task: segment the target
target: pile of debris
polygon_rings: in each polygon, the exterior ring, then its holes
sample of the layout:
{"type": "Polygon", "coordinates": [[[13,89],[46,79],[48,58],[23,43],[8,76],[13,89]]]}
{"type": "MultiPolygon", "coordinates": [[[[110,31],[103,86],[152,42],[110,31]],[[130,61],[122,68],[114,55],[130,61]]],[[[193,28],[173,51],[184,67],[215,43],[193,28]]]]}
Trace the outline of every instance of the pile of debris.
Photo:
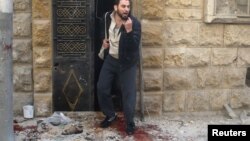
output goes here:
{"type": "Polygon", "coordinates": [[[52,116],[44,119],[29,119],[21,117],[16,117],[13,122],[14,133],[17,141],[31,141],[41,139],[41,134],[48,132],[55,126],[63,125],[65,127],[63,131],[61,133],[62,135],[66,135],[82,133],[83,131],[83,127],[79,122],[75,122],[69,118],[67,117],[62,113],[57,113],[55,112],[52,116]],[[65,126],[68,125],[69,123],[69,126],[65,126]]]}
{"type": "Polygon", "coordinates": [[[235,119],[240,118],[241,122],[241,124],[244,124],[248,123],[249,125],[250,121],[250,112],[248,112],[245,110],[242,111],[239,115],[238,117],[237,115],[230,106],[229,104],[224,104],[224,106],[227,112],[230,117],[230,118],[235,119]]]}

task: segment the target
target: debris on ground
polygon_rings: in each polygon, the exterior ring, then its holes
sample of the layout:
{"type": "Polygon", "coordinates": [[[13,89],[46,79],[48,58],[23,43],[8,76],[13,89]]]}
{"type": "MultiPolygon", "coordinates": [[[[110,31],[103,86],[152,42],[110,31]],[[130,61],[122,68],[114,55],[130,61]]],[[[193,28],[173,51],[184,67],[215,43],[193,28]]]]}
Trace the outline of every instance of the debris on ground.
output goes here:
{"type": "Polygon", "coordinates": [[[99,124],[104,118],[102,114],[97,112],[74,112],[70,113],[65,113],[65,117],[69,117],[72,121],[67,124],[60,124],[56,126],[53,125],[48,122],[41,122],[46,119],[35,118],[27,120],[19,120],[19,123],[14,123],[15,141],[207,141],[207,125],[212,124],[250,124],[249,116],[248,112],[242,112],[241,118],[234,118],[234,119],[224,115],[226,113],[215,113],[191,114],[186,113],[178,114],[173,114],[167,113],[159,116],[155,116],[145,117],[145,121],[142,122],[138,117],[135,118],[136,128],[135,132],[132,136],[128,136],[125,131],[125,122],[123,114],[119,113],[118,118],[110,127],[104,129],[99,127],[99,124]]]}
{"type": "Polygon", "coordinates": [[[229,116],[233,119],[238,118],[238,117],[232,109],[228,104],[224,104],[224,108],[225,107],[227,111],[229,116]]]}
{"type": "Polygon", "coordinates": [[[66,128],[65,127],[62,133],[62,135],[67,135],[78,134],[83,132],[83,126],[79,124],[73,124],[71,125],[66,128]]]}
{"type": "Polygon", "coordinates": [[[246,112],[248,111],[243,110],[240,115],[240,119],[242,124],[249,123],[250,123],[250,113],[246,112]]]}
{"type": "Polygon", "coordinates": [[[61,125],[59,124],[65,125],[73,121],[68,117],[66,116],[61,112],[60,113],[54,112],[53,115],[43,120],[45,121],[42,122],[47,123],[49,123],[55,126],[61,125]]]}

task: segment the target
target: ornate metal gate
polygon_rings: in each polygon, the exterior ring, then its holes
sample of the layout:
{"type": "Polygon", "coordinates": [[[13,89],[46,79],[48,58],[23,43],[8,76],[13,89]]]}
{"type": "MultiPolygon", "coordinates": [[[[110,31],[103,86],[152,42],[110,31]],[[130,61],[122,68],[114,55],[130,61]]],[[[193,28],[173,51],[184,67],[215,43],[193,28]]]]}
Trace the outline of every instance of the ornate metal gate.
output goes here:
{"type": "Polygon", "coordinates": [[[53,0],[53,62],[54,66],[53,71],[53,111],[89,111],[94,109],[93,78],[94,80],[93,73],[93,52],[94,20],[92,16],[94,11],[94,0],[53,0]]]}

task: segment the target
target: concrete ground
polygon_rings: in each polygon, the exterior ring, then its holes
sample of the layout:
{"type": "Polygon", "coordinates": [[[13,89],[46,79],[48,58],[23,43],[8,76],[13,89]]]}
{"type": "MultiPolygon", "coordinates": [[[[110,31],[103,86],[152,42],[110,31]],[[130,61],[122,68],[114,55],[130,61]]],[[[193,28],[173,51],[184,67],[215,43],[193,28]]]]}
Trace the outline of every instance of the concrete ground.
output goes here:
{"type": "Polygon", "coordinates": [[[63,119],[57,120],[53,119],[54,115],[50,117],[45,118],[41,118],[37,117],[32,119],[25,119],[22,117],[15,117],[14,122],[15,140],[18,141],[207,141],[207,124],[250,124],[249,115],[244,111],[239,111],[236,118],[231,118],[227,112],[213,113],[173,113],[169,114],[167,113],[160,116],[145,115],[145,120],[141,121],[137,115],[135,119],[137,128],[136,129],[135,134],[131,136],[127,136],[125,131],[124,124],[124,119],[122,113],[118,113],[118,119],[112,125],[112,126],[106,129],[99,128],[98,126],[102,119],[104,118],[102,114],[97,112],[83,112],[65,113],[61,113],[63,119]],[[71,133],[64,131],[75,131],[71,133]],[[65,135],[66,132],[69,135],[65,135]]]}

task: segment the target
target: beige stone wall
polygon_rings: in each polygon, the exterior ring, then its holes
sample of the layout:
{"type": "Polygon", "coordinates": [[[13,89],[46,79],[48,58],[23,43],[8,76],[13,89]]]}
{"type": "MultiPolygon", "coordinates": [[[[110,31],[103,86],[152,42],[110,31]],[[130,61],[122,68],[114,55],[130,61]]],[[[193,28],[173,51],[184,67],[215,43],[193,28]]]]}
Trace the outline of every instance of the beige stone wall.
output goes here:
{"type": "MultiPolygon", "coordinates": [[[[205,24],[203,21],[203,0],[141,0],[137,0],[134,6],[139,9],[134,9],[135,15],[140,15],[142,26],[142,43],[144,87],[144,93],[145,113],[153,113],[160,114],[163,112],[185,112],[212,111],[223,110],[223,104],[229,103],[232,108],[246,108],[250,106],[249,89],[245,84],[247,66],[250,67],[250,42],[249,38],[250,34],[250,25],[238,24],[205,24]]],[[[34,104],[36,109],[36,116],[43,116],[51,114],[52,110],[52,46],[51,13],[51,0],[14,0],[14,10],[15,8],[13,29],[14,37],[13,49],[14,71],[13,77],[14,87],[14,110],[15,114],[21,114],[23,105],[28,104],[34,104]]]]}
{"type": "Polygon", "coordinates": [[[27,104],[35,105],[35,114],[38,116],[42,116],[47,115],[51,113],[52,95],[51,68],[52,46],[51,39],[52,34],[51,31],[51,5],[50,0],[14,0],[13,33],[13,59],[14,65],[13,72],[14,94],[13,98],[14,100],[13,110],[15,115],[19,115],[22,114],[22,107],[27,104]]]}
{"type": "Polygon", "coordinates": [[[223,104],[229,103],[232,108],[246,108],[250,106],[249,94],[250,90],[245,84],[247,66],[250,67],[250,60],[249,53],[250,43],[247,38],[250,36],[250,26],[241,24],[205,24],[203,21],[203,0],[143,0],[142,7],[143,55],[145,98],[146,102],[145,107],[148,111],[169,112],[176,112],[211,111],[223,110],[223,104]],[[156,103],[156,98],[158,106],[152,107],[150,103],[156,103]]]}
{"type": "Polygon", "coordinates": [[[13,97],[13,103],[14,103],[13,107],[14,115],[17,115],[22,113],[22,109],[23,105],[29,104],[33,104],[33,76],[32,71],[33,73],[32,56],[32,28],[31,30],[32,25],[31,2],[31,0],[14,0],[14,4],[13,6],[14,10],[13,21],[13,87],[14,85],[13,92],[14,90],[13,97]]]}
{"type": "Polygon", "coordinates": [[[33,64],[34,94],[34,104],[37,117],[38,116],[43,116],[50,115],[52,111],[52,65],[52,29],[51,25],[52,21],[51,22],[52,16],[51,11],[52,6],[51,5],[52,0],[33,0],[32,3],[32,37],[33,59],[33,64]]]}

